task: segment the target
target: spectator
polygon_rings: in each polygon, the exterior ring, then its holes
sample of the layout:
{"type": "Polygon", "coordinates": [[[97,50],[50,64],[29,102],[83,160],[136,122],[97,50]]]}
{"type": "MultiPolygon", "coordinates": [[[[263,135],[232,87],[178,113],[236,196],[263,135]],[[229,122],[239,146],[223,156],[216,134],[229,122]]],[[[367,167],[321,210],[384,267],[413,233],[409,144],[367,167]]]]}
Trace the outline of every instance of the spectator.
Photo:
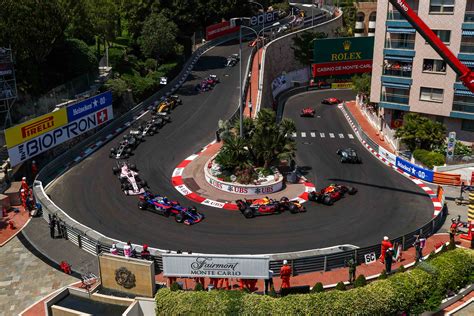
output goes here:
{"type": "Polygon", "coordinates": [[[114,255],[118,255],[118,249],[116,247],[116,243],[113,243],[111,249],[110,248],[110,253],[114,255]]]}
{"type": "Polygon", "coordinates": [[[423,256],[422,251],[424,247],[426,239],[422,238],[420,238],[420,235],[414,235],[415,239],[415,241],[413,244],[415,248],[416,254],[416,261],[421,261],[423,260],[423,256]]]}
{"type": "Polygon", "coordinates": [[[273,274],[274,274],[273,270],[269,270],[268,273],[268,277],[269,278],[265,279],[265,294],[269,295],[268,294],[270,289],[271,290],[273,286],[273,274]]]}
{"type": "Polygon", "coordinates": [[[393,245],[387,236],[384,236],[383,240],[381,244],[381,254],[380,259],[379,257],[381,263],[384,263],[385,261],[385,256],[387,249],[388,249],[394,246],[393,245]]]}
{"type": "MultiPolygon", "coordinates": [[[[223,288],[227,289],[228,290],[232,289],[231,288],[230,286],[229,279],[227,278],[219,278],[218,287],[222,289],[223,288]]],[[[203,280],[205,279],[203,278],[202,278],[203,280]]],[[[204,284],[204,281],[203,282],[204,284]]],[[[204,288],[204,285],[203,286],[204,288]]]]}
{"type": "Polygon", "coordinates": [[[282,279],[282,283],[281,288],[289,288],[290,286],[291,268],[288,264],[288,262],[287,260],[283,260],[283,265],[280,270],[280,278],[282,279]]]}
{"type": "Polygon", "coordinates": [[[394,251],[392,247],[391,247],[387,249],[385,253],[385,269],[387,274],[389,274],[391,273],[391,269],[394,258],[394,251]]]}
{"type": "Polygon", "coordinates": [[[148,249],[148,245],[146,244],[143,245],[143,250],[141,252],[141,258],[145,260],[151,260],[151,256],[149,251],[148,249]]]}
{"type": "Polygon", "coordinates": [[[24,192],[28,193],[29,191],[29,187],[26,180],[26,177],[22,177],[21,186],[21,187],[24,191],[24,192]]]}
{"type": "Polygon", "coordinates": [[[27,191],[24,190],[26,189],[21,189],[20,192],[20,196],[22,205],[25,210],[27,209],[26,201],[27,199],[27,191]]]}
{"type": "Polygon", "coordinates": [[[56,217],[54,214],[50,219],[49,225],[50,231],[50,235],[53,240],[55,237],[55,231],[56,221],[56,217]]]}
{"type": "Polygon", "coordinates": [[[71,272],[72,274],[71,267],[66,261],[61,261],[60,266],[60,267],[63,271],[63,272],[67,274],[71,274],[71,272]]]}
{"type": "Polygon", "coordinates": [[[450,243],[453,244],[455,243],[455,237],[457,233],[458,229],[458,224],[454,217],[451,219],[452,223],[450,227],[450,233],[449,231],[450,237],[450,243]]]}
{"type": "Polygon", "coordinates": [[[124,256],[128,258],[130,258],[131,254],[131,243],[129,240],[126,245],[124,247],[124,256]]]}
{"type": "Polygon", "coordinates": [[[351,257],[346,263],[346,265],[349,269],[349,282],[352,283],[356,280],[355,279],[357,263],[355,258],[351,257]]]}
{"type": "Polygon", "coordinates": [[[38,168],[36,164],[35,160],[33,160],[31,166],[31,170],[32,178],[34,179],[36,176],[38,172],[38,168]]]}

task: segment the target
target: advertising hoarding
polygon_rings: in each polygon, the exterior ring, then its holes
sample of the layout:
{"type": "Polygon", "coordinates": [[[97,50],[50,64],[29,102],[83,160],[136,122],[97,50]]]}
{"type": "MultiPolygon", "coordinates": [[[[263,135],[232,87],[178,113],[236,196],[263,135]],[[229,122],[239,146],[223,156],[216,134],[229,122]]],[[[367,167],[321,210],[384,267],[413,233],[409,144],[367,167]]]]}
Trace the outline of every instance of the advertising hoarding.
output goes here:
{"type": "Polygon", "coordinates": [[[166,253],[162,254],[163,260],[163,273],[165,277],[171,276],[176,277],[198,277],[221,278],[265,279],[268,278],[269,262],[269,256],[263,256],[215,255],[183,254],[170,254],[166,253]]]}
{"type": "Polygon", "coordinates": [[[335,62],[327,63],[313,64],[312,69],[313,77],[327,76],[334,75],[343,75],[361,73],[370,73],[372,70],[372,60],[363,60],[361,61],[335,62]]]}
{"type": "Polygon", "coordinates": [[[230,21],[223,21],[225,22],[218,23],[207,27],[206,30],[206,39],[207,41],[215,39],[223,36],[229,34],[239,31],[240,27],[231,25],[230,21]]]}
{"type": "Polygon", "coordinates": [[[432,182],[433,180],[433,175],[434,175],[433,171],[422,168],[408,162],[404,160],[397,156],[396,161],[396,167],[408,173],[409,174],[418,178],[425,181],[432,182]]]}

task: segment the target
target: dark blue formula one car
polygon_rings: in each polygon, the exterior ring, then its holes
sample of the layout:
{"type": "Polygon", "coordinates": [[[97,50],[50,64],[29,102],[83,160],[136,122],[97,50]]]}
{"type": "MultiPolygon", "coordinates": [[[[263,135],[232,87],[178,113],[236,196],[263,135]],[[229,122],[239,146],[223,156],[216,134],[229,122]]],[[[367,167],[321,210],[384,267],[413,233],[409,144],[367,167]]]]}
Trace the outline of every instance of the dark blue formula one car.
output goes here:
{"type": "Polygon", "coordinates": [[[148,210],[163,216],[168,217],[173,214],[177,223],[183,223],[187,225],[192,225],[200,222],[204,219],[204,215],[198,212],[196,208],[194,207],[187,208],[182,206],[176,201],[170,201],[166,198],[158,195],[154,195],[150,192],[146,192],[141,195],[139,200],[138,207],[142,210],[148,210]]]}

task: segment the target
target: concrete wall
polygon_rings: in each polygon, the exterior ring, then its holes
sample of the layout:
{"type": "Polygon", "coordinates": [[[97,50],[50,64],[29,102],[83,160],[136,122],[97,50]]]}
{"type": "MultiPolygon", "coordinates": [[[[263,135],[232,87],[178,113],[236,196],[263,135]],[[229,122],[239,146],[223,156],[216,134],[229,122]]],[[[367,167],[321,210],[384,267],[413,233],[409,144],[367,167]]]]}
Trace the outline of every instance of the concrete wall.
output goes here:
{"type": "Polygon", "coordinates": [[[261,92],[262,96],[261,100],[260,107],[271,107],[273,102],[272,90],[271,86],[273,80],[283,72],[289,72],[309,66],[307,65],[303,65],[296,61],[294,57],[294,53],[292,49],[293,43],[292,39],[299,33],[309,30],[328,33],[330,37],[334,35],[334,30],[342,25],[342,15],[315,27],[286,35],[269,43],[264,50],[264,65],[263,78],[261,78],[262,88],[261,92]]]}

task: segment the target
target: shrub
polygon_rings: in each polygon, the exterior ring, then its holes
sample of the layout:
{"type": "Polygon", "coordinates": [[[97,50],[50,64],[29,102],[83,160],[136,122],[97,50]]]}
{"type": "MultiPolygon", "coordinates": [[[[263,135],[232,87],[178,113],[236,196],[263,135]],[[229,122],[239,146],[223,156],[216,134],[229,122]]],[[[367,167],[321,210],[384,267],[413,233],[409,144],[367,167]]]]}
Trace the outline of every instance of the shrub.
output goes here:
{"type": "Polygon", "coordinates": [[[341,282],[338,282],[335,288],[336,290],[341,291],[345,291],[346,289],[346,284],[345,286],[344,282],[340,281],[341,282]]]}
{"type": "Polygon", "coordinates": [[[380,280],[388,279],[387,278],[387,274],[385,269],[384,268],[378,278],[380,280]]]}
{"type": "Polygon", "coordinates": [[[413,314],[419,314],[424,311],[436,309],[448,291],[457,291],[471,281],[474,264],[474,251],[467,249],[457,249],[440,255],[405,273],[398,273],[385,280],[379,280],[362,287],[355,288],[347,291],[329,291],[318,293],[291,295],[281,298],[244,293],[240,291],[231,291],[191,292],[177,291],[173,292],[168,289],[163,289],[157,292],[156,298],[156,310],[159,315],[191,314],[199,315],[203,314],[234,315],[330,315],[335,313],[343,315],[392,315],[403,311],[413,314]]]}
{"type": "Polygon", "coordinates": [[[175,291],[182,290],[182,288],[180,284],[176,282],[173,282],[170,287],[171,292],[172,291],[175,291]]]}
{"type": "Polygon", "coordinates": [[[445,159],[444,155],[441,154],[433,151],[429,151],[421,149],[416,149],[413,153],[414,158],[419,161],[426,166],[431,169],[435,166],[444,165],[445,163],[445,159]]]}
{"type": "Polygon", "coordinates": [[[198,282],[198,283],[195,284],[194,291],[203,291],[204,289],[203,285],[202,284],[198,282]]]}
{"type": "Polygon", "coordinates": [[[354,282],[354,288],[361,287],[365,286],[367,283],[365,276],[362,274],[358,276],[354,282]]]}
{"type": "Polygon", "coordinates": [[[398,273],[402,273],[406,271],[406,269],[402,264],[397,270],[398,273]]]}
{"type": "Polygon", "coordinates": [[[311,290],[312,293],[319,293],[324,292],[323,284],[321,282],[317,282],[313,287],[311,290]]]}

